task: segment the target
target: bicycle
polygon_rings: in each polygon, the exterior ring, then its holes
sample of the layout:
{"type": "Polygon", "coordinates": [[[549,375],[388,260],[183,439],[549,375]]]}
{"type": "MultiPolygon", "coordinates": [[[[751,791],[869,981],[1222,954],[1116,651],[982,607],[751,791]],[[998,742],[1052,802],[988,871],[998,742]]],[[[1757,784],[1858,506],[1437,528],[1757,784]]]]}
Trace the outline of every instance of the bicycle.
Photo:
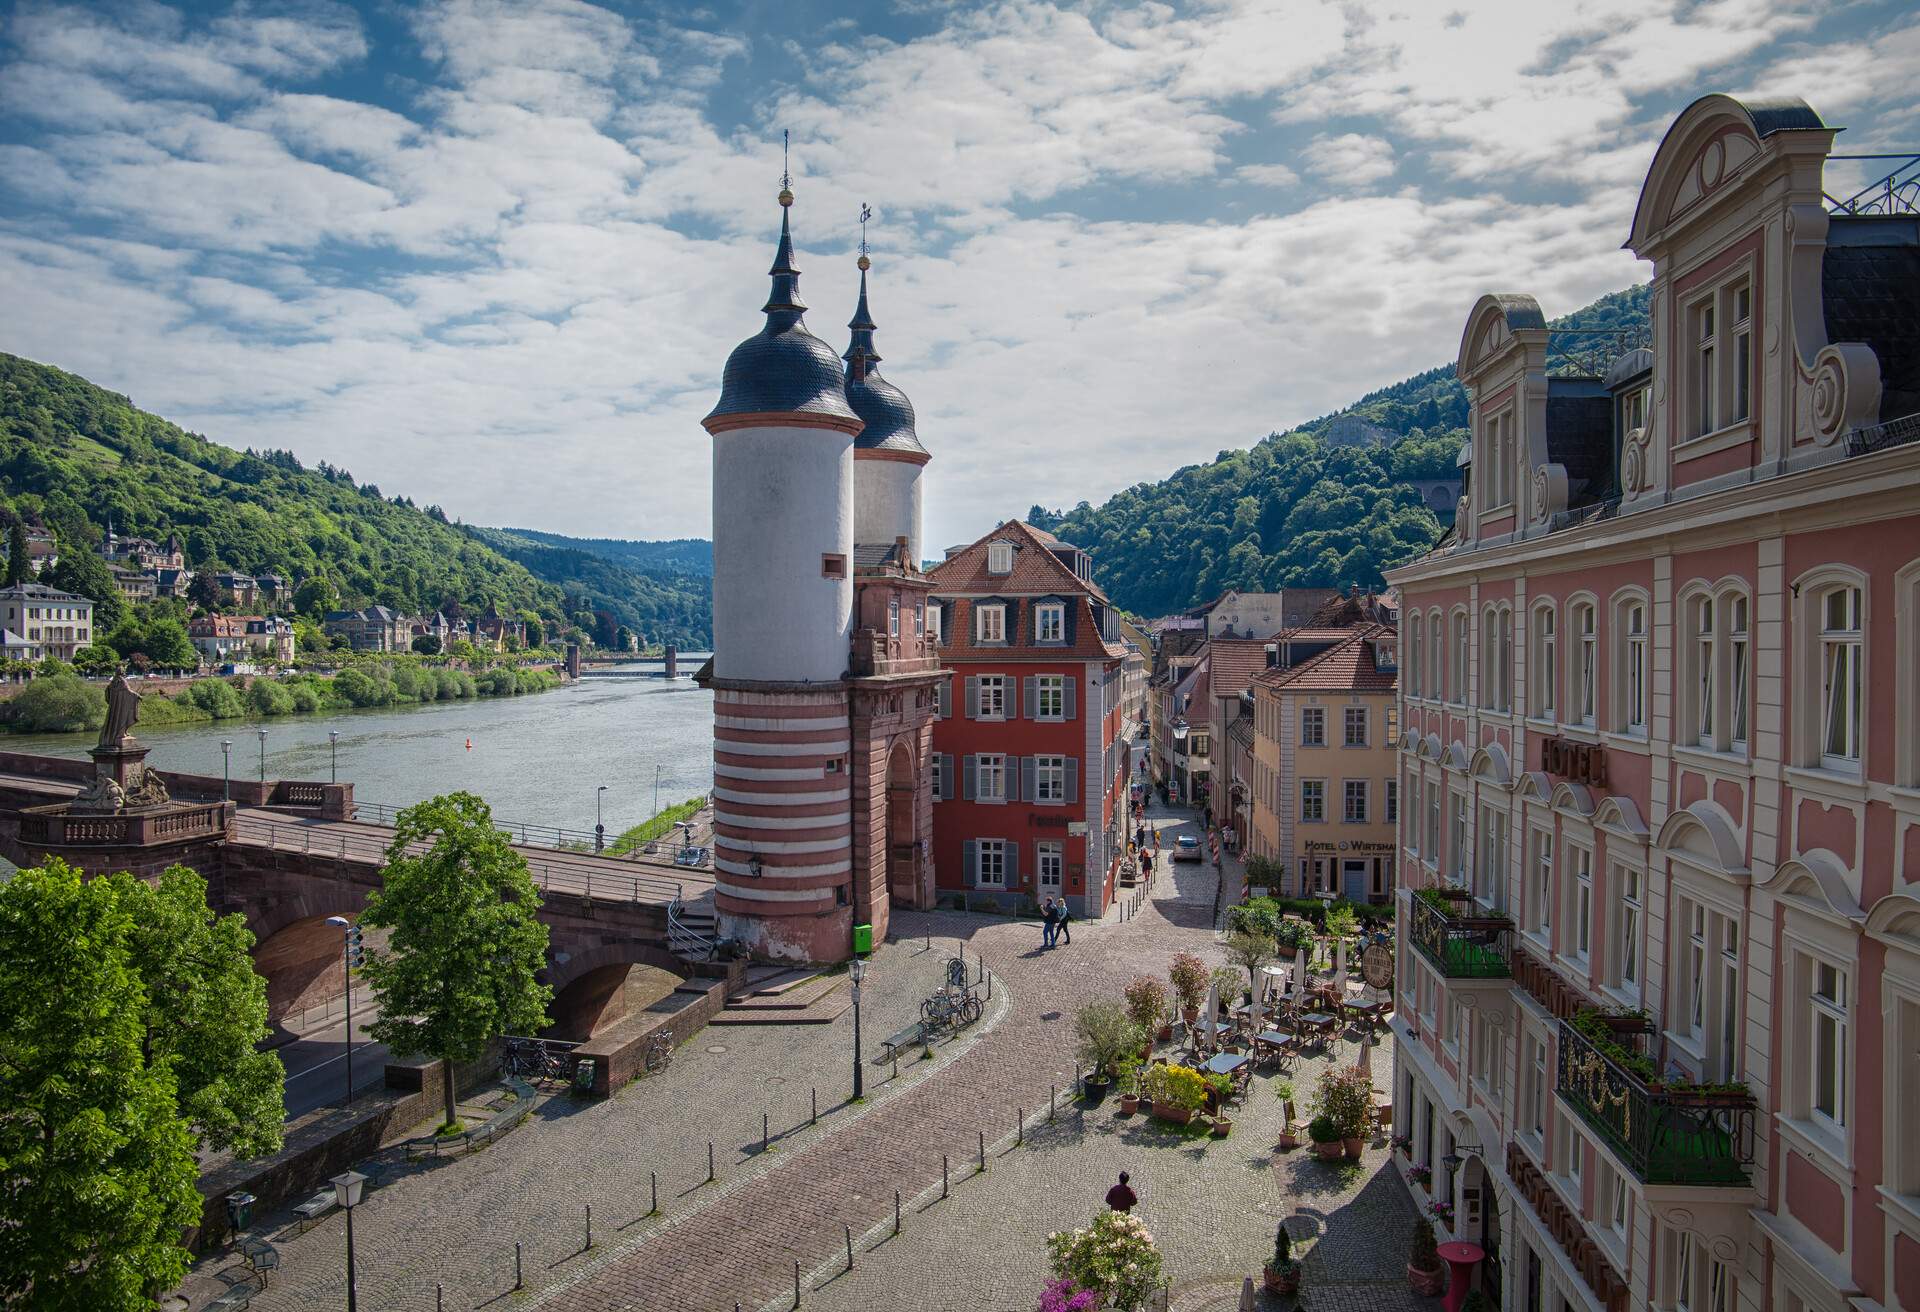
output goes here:
{"type": "Polygon", "coordinates": [[[663,1072],[670,1064],[674,1053],[674,1039],[671,1031],[659,1031],[649,1042],[644,1059],[644,1066],[647,1074],[652,1075],[663,1072]]]}

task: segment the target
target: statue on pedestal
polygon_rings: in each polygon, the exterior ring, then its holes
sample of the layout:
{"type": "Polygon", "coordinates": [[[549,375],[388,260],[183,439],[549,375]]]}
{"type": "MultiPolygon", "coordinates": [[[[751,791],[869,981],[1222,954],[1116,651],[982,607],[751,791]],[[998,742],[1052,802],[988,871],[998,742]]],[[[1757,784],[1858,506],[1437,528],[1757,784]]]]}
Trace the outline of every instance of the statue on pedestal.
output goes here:
{"type": "Polygon", "coordinates": [[[128,684],[123,673],[117,673],[106,691],[107,713],[97,745],[101,749],[118,748],[124,739],[131,738],[133,728],[138,719],[142,698],[128,684]]]}
{"type": "Polygon", "coordinates": [[[74,798],[73,811],[96,814],[111,814],[126,810],[148,810],[166,805],[171,800],[162,779],[144,765],[148,749],[131,733],[138,720],[142,697],[129,686],[123,674],[117,674],[106,691],[107,711],[98,742],[91,752],[96,764],[96,778],[74,798]]]}

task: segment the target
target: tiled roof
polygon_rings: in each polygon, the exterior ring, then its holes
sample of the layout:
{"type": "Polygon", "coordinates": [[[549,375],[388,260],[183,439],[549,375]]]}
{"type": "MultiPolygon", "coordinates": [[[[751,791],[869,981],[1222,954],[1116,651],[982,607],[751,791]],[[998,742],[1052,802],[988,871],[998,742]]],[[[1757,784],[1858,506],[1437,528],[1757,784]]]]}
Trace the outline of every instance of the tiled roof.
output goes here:
{"type": "Polygon", "coordinates": [[[33,583],[21,583],[0,590],[0,599],[41,603],[79,603],[93,605],[88,599],[48,585],[33,583]]]}
{"type": "Polygon", "coordinates": [[[1079,577],[1048,548],[1058,540],[1018,520],[1010,520],[934,567],[929,573],[941,595],[956,593],[1033,596],[1054,593],[1085,593],[1104,603],[1108,599],[1099,586],[1079,577]],[[996,539],[1014,543],[1014,566],[1009,574],[988,573],[988,545],[996,539]]]}
{"type": "Polygon", "coordinates": [[[1907,218],[1902,225],[1899,220],[1835,220],[1822,263],[1822,288],[1825,325],[1831,342],[1864,341],[1875,353],[1880,365],[1883,391],[1879,419],[1884,421],[1920,411],[1920,246],[1913,243],[1912,230],[1915,220],[1907,218]]]}
{"type": "Polygon", "coordinates": [[[1253,679],[1267,668],[1266,651],[1269,641],[1260,639],[1233,639],[1215,638],[1209,645],[1211,695],[1221,697],[1236,696],[1250,687],[1253,679]]]}
{"type": "Polygon", "coordinates": [[[1034,641],[1033,602],[1002,594],[995,603],[1007,605],[1006,623],[1013,642],[981,644],[974,640],[973,608],[976,598],[948,598],[943,601],[942,641],[937,651],[943,661],[1035,661],[1123,659],[1126,648],[1103,640],[1088,597],[1066,595],[1070,608],[1066,618],[1068,642],[1061,644],[1040,644],[1034,641]]]}
{"type": "Polygon", "coordinates": [[[1373,640],[1383,636],[1393,636],[1396,631],[1387,625],[1370,625],[1353,631],[1343,642],[1299,664],[1271,671],[1259,676],[1258,682],[1271,688],[1284,688],[1288,690],[1390,692],[1397,686],[1397,673],[1377,670],[1373,657],[1373,640]]]}

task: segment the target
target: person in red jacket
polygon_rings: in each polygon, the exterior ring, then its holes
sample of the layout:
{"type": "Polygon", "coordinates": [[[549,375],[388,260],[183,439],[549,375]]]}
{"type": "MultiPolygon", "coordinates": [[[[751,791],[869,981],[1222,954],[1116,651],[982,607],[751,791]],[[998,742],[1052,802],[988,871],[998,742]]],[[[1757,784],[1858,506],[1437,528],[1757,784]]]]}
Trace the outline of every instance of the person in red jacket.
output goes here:
{"type": "Polygon", "coordinates": [[[1129,1186],[1129,1173],[1122,1171],[1119,1176],[1118,1182],[1105,1196],[1106,1205],[1116,1212],[1128,1213],[1138,1200],[1136,1194],[1129,1186]]]}

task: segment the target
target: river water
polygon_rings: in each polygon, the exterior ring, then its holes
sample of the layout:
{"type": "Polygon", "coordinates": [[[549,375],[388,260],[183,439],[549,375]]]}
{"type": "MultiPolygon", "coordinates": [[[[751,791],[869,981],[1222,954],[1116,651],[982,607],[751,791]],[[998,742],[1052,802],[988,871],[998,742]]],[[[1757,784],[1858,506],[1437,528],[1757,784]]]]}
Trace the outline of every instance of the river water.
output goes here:
{"type": "MultiPolygon", "coordinates": [[[[222,772],[222,739],[230,740],[233,778],[259,778],[261,751],[258,730],[265,728],[265,777],[325,781],[330,773],[329,731],[338,731],[338,778],[353,782],[356,801],[405,805],[457,789],[478,793],[502,820],[592,830],[598,786],[605,784],[604,821],[610,836],[654,814],[656,776],[661,807],[712,789],[712,695],[686,679],[589,677],[550,692],[425,705],[137,729],[137,736],[151,747],[149,761],[159,769],[217,776],[222,772]]],[[[0,736],[6,750],[81,757],[94,742],[93,734],[0,736]]],[[[682,669],[696,668],[704,654],[681,656],[682,669]]]]}

